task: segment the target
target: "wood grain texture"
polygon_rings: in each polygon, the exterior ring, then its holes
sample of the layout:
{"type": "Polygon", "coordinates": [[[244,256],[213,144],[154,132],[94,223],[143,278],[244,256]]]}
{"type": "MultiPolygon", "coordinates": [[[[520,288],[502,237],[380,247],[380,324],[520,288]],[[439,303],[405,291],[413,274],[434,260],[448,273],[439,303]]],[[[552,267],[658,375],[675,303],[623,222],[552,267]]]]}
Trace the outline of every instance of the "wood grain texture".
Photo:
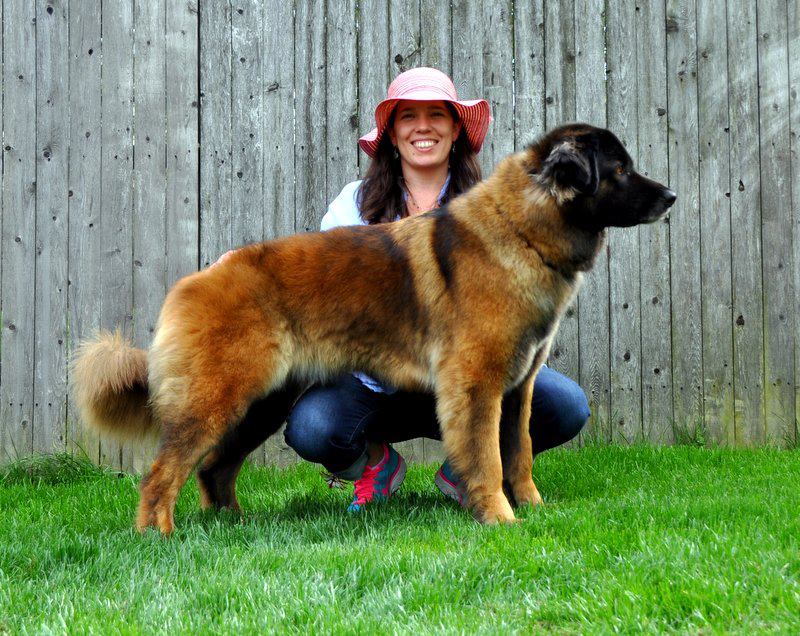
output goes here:
{"type": "MultiPolygon", "coordinates": [[[[608,235],[610,292],[611,406],[611,439],[616,442],[631,443],[641,440],[643,434],[641,394],[641,327],[639,243],[639,228],[612,228],[608,235]]],[[[608,127],[616,134],[635,160],[637,159],[637,94],[636,47],[631,45],[630,34],[635,33],[634,7],[625,2],[608,7],[607,28],[607,51],[608,81],[607,85],[608,127]]]]}
{"type": "Polygon", "coordinates": [[[62,53],[68,48],[68,15],[66,2],[39,0],[36,4],[36,220],[35,308],[33,446],[35,452],[63,452],[66,448],[67,325],[68,199],[67,177],[69,144],[69,88],[68,57],[62,53]]]}
{"type": "Polygon", "coordinates": [[[759,95],[759,141],[761,161],[761,199],[763,250],[762,266],[764,319],[766,443],[781,444],[795,429],[793,326],[792,321],[794,287],[791,263],[793,258],[791,206],[789,122],[787,28],[786,3],[775,0],[757,2],[759,95]]]}
{"type": "Polygon", "coordinates": [[[702,298],[703,394],[705,429],[709,443],[732,445],[735,441],[734,416],[732,306],[732,280],[730,260],[719,256],[731,252],[729,119],[728,101],[727,48],[724,35],[726,2],[719,0],[697,4],[698,50],[698,84],[700,215],[702,298]]]}
{"type": "Polygon", "coordinates": [[[295,109],[296,229],[300,232],[317,231],[327,206],[326,172],[327,164],[324,158],[324,152],[327,126],[326,119],[326,52],[325,21],[326,5],[322,3],[298,3],[296,8],[294,40],[295,54],[295,109]]]}
{"type": "Polygon", "coordinates": [[[3,426],[1,462],[26,456],[33,451],[35,307],[34,301],[37,240],[36,233],[36,168],[37,138],[35,110],[36,106],[36,52],[35,5],[5,2],[3,12],[4,75],[3,80],[3,147],[4,151],[2,240],[2,280],[0,284],[0,307],[2,311],[2,347],[3,363],[0,369],[0,385],[2,389],[0,416],[3,426]]]}
{"type": "Polygon", "coordinates": [[[703,399],[700,255],[698,240],[700,234],[698,169],[697,45],[695,3],[685,0],[668,0],[667,5],[667,84],[669,99],[669,183],[680,196],[670,213],[670,255],[672,302],[673,408],[675,433],[691,432],[703,425],[703,399]]]}
{"type": "Polygon", "coordinates": [[[765,439],[763,321],[761,209],[760,204],[760,172],[758,108],[758,75],[756,7],[752,0],[740,0],[728,8],[727,26],[730,138],[731,258],[733,303],[734,385],[735,431],[737,444],[750,446],[762,444],[765,439]]]}
{"type": "Polygon", "coordinates": [[[231,95],[232,178],[231,183],[231,229],[233,246],[237,247],[261,241],[264,234],[265,216],[263,206],[264,197],[263,164],[263,105],[265,89],[262,65],[264,58],[262,43],[264,8],[258,0],[237,0],[232,3],[231,22],[232,26],[231,45],[232,64],[231,95]]]}
{"type": "MultiPolygon", "coordinates": [[[[640,228],[640,283],[642,414],[643,435],[648,441],[666,443],[673,441],[673,417],[671,332],[670,243],[669,223],[661,222],[640,228]]],[[[661,3],[642,3],[636,12],[637,72],[637,89],[638,167],[641,172],[663,183],[669,183],[668,156],[668,99],[666,81],[666,29],[664,7],[661,3]]]]}
{"type": "MultiPolygon", "coordinates": [[[[86,3],[69,8],[69,68],[70,84],[69,97],[70,117],[69,126],[68,213],[69,217],[68,294],[68,346],[70,355],[81,339],[89,337],[100,325],[102,239],[101,234],[101,105],[102,94],[101,15],[86,3]]],[[[72,400],[68,404],[67,428],[68,446],[75,454],[85,454],[95,462],[99,457],[99,437],[80,422],[72,400]]]]}
{"type": "Polygon", "coordinates": [[[201,268],[210,265],[222,254],[233,247],[231,231],[232,147],[231,113],[232,67],[231,36],[231,4],[227,2],[204,2],[200,4],[199,69],[201,115],[200,128],[200,239],[201,268]]]}

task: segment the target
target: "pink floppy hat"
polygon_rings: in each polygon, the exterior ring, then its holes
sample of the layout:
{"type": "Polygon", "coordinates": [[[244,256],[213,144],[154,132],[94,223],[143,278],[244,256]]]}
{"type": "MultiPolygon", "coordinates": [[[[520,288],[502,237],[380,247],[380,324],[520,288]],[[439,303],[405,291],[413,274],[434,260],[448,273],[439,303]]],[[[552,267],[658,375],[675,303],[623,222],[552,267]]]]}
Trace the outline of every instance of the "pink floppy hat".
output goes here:
{"type": "Polygon", "coordinates": [[[451,103],[455,109],[464,128],[469,144],[475,153],[479,152],[492,119],[488,102],[484,99],[474,100],[458,100],[454,84],[448,76],[439,70],[427,67],[418,67],[404,72],[397,76],[389,86],[386,98],[379,103],[375,111],[376,127],[359,139],[359,146],[369,157],[374,157],[396,104],[401,100],[432,101],[444,100],[451,103]]]}

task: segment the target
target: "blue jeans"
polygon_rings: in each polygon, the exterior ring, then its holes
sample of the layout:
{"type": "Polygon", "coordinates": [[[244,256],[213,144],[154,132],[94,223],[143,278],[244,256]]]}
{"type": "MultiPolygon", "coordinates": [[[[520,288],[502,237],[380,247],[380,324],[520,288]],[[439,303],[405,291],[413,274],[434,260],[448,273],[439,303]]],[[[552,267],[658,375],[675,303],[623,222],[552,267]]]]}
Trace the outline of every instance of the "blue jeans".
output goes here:
{"type": "MultiPolygon", "coordinates": [[[[400,391],[390,394],[373,392],[352,375],[347,375],[333,383],[312,387],[297,401],[288,418],[285,433],[285,441],[304,459],[324,465],[327,470],[345,479],[360,478],[367,461],[366,445],[368,441],[393,443],[421,437],[441,439],[435,412],[435,401],[433,395],[400,391]]],[[[588,401],[580,386],[562,374],[543,365],[535,381],[530,426],[534,455],[564,443],[578,434],[590,416],[588,401]]]]}

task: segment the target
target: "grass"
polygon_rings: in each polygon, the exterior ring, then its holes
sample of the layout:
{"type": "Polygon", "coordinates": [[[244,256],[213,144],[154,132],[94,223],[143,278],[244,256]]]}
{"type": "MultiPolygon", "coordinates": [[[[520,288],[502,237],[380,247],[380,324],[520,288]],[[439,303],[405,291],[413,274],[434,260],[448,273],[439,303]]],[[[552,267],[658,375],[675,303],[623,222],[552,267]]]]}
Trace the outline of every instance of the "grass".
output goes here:
{"type": "Polygon", "coordinates": [[[434,467],[412,466],[405,485],[392,501],[353,517],[344,512],[350,493],[328,490],[313,465],[301,465],[285,470],[246,467],[238,484],[245,517],[200,513],[194,483],[183,491],[176,514],[177,530],[171,539],[135,534],[131,525],[137,498],[136,481],[66,457],[15,465],[0,475],[0,633],[261,633],[269,631],[327,633],[469,633],[752,632],[800,633],[800,452],[771,450],[711,450],[695,448],[588,447],[578,451],[551,451],[536,459],[535,479],[548,504],[543,509],[522,511],[523,522],[509,527],[484,528],[433,489],[434,467]]]}

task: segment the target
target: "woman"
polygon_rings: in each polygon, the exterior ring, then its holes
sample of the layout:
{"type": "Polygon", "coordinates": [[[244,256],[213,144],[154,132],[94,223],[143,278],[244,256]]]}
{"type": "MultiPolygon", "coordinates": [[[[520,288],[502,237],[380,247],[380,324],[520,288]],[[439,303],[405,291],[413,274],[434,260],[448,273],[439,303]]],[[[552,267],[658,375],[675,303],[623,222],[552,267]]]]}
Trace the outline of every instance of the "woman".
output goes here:
{"type": "MultiPolygon", "coordinates": [[[[437,208],[475,184],[481,177],[477,158],[491,119],[486,100],[458,101],[452,80],[443,73],[431,68],[415,68],[400,75],[390,84],[386,98],[378,104],[375,113],[376,127],[358,141],[361,148],[372,160],[364,180],[348,184],[331,204],[321,223],[322,231],[339,226],[390,222],[437,208]]],[[[405,473],[405,462],[389,443],[421,437],[440,439],[432,395],[412,393],[385,386],[364,374],[354,373],[327,385],[313,387],[298,400],[289,417],[285,433],[286,442],[304,459],[323,464],[334,477],[354,481],[355,495],[348,509],[356,512],[369,502],[388,498],[402,483],[405,473]]],[[[564,376],[543,366],[535,383],[530,430],[535,454],[564,443],[579,433],[589,416],[588,401],[578,385],[564,376]]],[[[466,505],[458,478],[446,462],[436,474],[435,483],[443,493],[466,505]]]]}

